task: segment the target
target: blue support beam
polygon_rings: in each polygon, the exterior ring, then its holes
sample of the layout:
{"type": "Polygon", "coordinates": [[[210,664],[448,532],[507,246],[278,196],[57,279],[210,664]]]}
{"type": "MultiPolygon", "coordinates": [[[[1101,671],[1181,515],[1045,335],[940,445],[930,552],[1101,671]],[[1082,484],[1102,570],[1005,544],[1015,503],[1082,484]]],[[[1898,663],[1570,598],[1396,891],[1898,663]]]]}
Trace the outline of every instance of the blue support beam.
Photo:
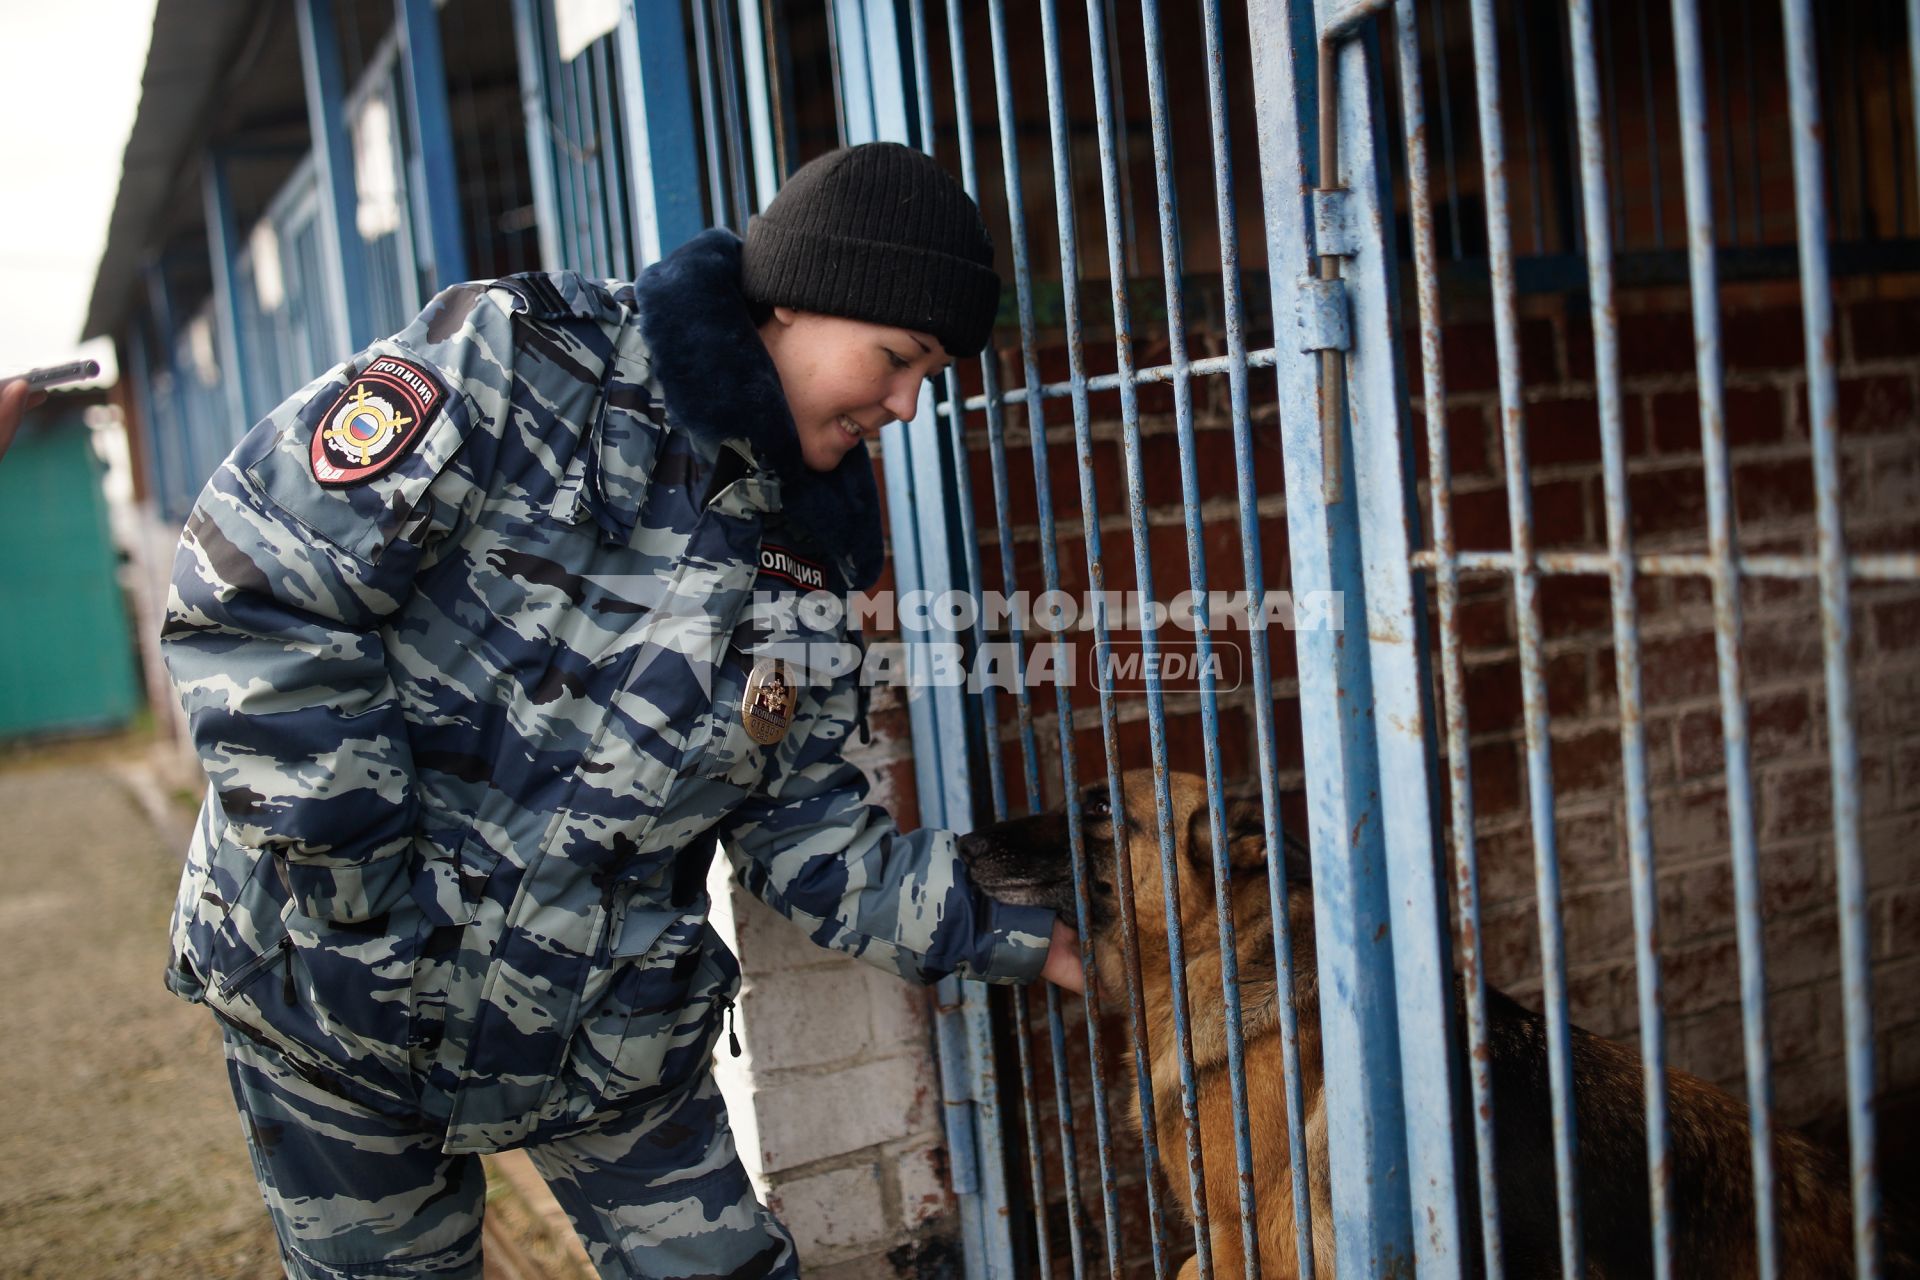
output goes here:
{"type": "Polygon", "coordinates": [[[352,149],[345,116],[343,79],[332,0],[300,0],[295,4],[310,132],[318,191],[318,232],[322,266],[331,294],[328,340],[331,358],[341,359],[367,345],[372,339],[363,256],[356,227],[357,202],[352,149]]]}
{"type": "Polygon", "coordinates": [[[235,444],[249,426],[251,418],[245,392],[246,339],[240,328],[241,308],[234,268],[241,247],[236,229],[223,155],[209,150],[202,162],[202,193],[212,279],[212,300],[216,343],[228,413],[226,438],[235,444]]]}
{"type": "Polygon", "coordinates": [[[634,215],[638,267],[652,264],[706,228],[701,201],[700,147],[694,128],[691,87],[686,58],[686,33],[679,4],[622,0],[619,27],[615,37],[631,200],[634,215]]]}
{"type": "MultiPolygon", "coordinates": [[[[1301,627],[1296,633],[1326,1061],[1344,1065],[1325,1079],[1336,1253],[1343,1273],[1366,1275],[1412,1274],[1414,1269],[1394,966],[1372,683],[1366,644],[1333,630],[1301,627]]],[[[1280,318],[1297,312],[1296,286],[1315,266],[1308,190],[1318,175],[1317,29],[1310,0],[1250,0],[1248,13],[1273,309],[1280,318]]],[[[1336,389],[1323,386],[1319,352],[1303,350],[1297,334],[1282,333],[1274,344],[1282,417],[1288,535],[1294,597],[1339,592],[1335,616],[1348,626],[1363,628],[1366,604],[1356,505],[1337,496],[1352,491],[1344,426],[1330,443],[1313,414],[1298,412],[1336,389]]]]}
{"type": "Polygon", "coordinates": [[[433,0],[394,0],[395,20],[399,35],[409,122],[418,160],[417,205],[426,214],[414,237],[418,265],[432,292],[470,276],[459,207],[459,190],[438,17],[433,0]]]}

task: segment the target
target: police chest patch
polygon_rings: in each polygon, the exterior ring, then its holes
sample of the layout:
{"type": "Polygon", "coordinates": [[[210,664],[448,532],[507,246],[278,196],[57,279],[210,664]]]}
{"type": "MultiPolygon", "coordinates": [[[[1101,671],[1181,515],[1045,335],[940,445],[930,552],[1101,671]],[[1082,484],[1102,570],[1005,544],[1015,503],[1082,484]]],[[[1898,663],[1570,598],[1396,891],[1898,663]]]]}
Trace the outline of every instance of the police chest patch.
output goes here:
{"type": "Polygon", "coordinates": [[[313,474],[322,487],[350,487],[370,481],[411,452],[448,396],[444,384],[434,372],[412,361],[380,355],[352,381],[318,424],[312,439],[310,454],[313,474]]]}
{"type": "Polygon", "coordinates": [[[760,573],[789,583],[809,591],[824,589],[826,584],[825,570],[821,565],[803,558],[783,547],[764,543],[759,554],[760,573]]]}

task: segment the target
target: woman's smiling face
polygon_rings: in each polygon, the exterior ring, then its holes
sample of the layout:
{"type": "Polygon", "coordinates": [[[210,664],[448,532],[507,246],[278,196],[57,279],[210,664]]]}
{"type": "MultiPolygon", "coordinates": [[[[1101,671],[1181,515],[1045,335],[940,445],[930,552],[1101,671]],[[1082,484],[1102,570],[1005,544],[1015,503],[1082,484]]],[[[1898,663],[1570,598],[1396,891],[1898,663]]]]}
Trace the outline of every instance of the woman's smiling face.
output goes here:
{"type": "Polygon", "coordinates": [[[916,411],[922,382],[944,370],[951,361],[938,339],[924,332],[777,306],[759,331],[778,372],[807,467],[830,472],[863,439],[876,437],[882,427],[896,420],[910,420],[916,411]]]}

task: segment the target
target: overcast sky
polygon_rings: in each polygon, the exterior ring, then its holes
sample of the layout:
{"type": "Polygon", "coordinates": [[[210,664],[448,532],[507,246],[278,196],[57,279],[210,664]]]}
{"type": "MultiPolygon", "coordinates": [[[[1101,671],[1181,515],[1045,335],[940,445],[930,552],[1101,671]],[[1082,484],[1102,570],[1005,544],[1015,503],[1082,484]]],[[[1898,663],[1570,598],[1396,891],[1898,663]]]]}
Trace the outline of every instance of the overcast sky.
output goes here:
{"type": "Polygon", "coordinates": [[[79,353],[78,341],[117,188],[125,142],[135,114],[152,23],[153,0],[0,0],[0,374],[92,354],[111,369],[111,348],[100,342],[79,353]]]}

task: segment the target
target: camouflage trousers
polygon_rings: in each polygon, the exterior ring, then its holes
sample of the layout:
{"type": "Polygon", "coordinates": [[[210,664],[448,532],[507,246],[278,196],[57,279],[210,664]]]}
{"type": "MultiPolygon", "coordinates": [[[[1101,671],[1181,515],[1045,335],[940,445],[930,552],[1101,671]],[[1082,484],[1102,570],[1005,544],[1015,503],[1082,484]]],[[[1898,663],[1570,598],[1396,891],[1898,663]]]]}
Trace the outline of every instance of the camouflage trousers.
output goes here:
{"type": "MultiPolygon", "coordinates": [[[[481,1277],[481,1224],[486,1185],[479,1156],[443,1154],[436,1134],[363,1107],[291,1073],[272,1051],[226,1032],[227,1065],[257,1179],[273,1220],[287,1274],[295,1280],[384,1280],[389,1277],[481,1277]]],[[[602,1277],[690,1280],[694,1277],[797,1277],[793,1239],[757,1198],[735,1149],[725,1105],[710,1071],[687,1089],[657,1103],[613,1116],[595,1128],[527,1148],[529,1155],[565,1210],[602,1277]]]]}

